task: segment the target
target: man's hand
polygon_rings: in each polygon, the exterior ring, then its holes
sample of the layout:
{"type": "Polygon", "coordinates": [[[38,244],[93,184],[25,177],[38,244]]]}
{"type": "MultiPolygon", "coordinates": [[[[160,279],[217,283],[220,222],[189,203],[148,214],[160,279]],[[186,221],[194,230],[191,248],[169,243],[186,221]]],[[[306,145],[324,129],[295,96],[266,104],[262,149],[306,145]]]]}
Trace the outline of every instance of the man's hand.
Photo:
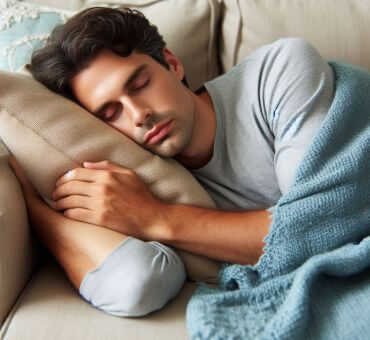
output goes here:
{"type": "Polygon", "coordinates": [[[146,240],[157,239],[162,231],[160,221],[163,217],[165,205],[154,196],[135,172],[107,161],[97,162],[98,163],[84,162],[83,167],[72,170],[60,177],[56,183],[56,188],[53,194],[53,198],[56,202],[55,206],[56,210],[64,210],[64,215],[69,218],[109,228],[125,234],[146,240]]]}
{"type": "MultiPolygon", "coordinates": [[[[159,201],[134,172],[105,161],[97,163],[84,163],[84,168],[77,168],[60,178],[57,182],[54,199],[59,210],[65,210],[64,214],[73,220],[78,220],[109,228],[125,234],[146,240],[156,240],[181,249],[223,261],[246,264],[254,264],[263,253],[263,239],[267,235],[270,223],[270,217],[268,211],[229,212],[206,208],[176,204],[166,204],[159,201]]],[[[50,223],[58,218],[62,221],[58,225],[65,223],[63,216],[46,205],[32,186],[15,159],[9,161],[21,184],[26,199],[31,218],[37,225],[46,226],[38,233],[41,240],[50,228],[50,223]]],[[[44,244],[50,244],[50,240],[45,239],[44,244]]]]}

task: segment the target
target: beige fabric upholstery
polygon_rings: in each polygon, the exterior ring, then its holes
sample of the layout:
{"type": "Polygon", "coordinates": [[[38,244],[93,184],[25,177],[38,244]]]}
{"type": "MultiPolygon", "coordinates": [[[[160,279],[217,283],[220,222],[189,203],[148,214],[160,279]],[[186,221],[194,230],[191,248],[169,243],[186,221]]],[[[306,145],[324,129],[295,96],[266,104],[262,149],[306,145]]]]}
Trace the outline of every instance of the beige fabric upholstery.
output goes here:
{"type": "MultiPolygon", "coordinates": [[[[169,0],[165,1],[151,0],[135,0],[127,1],[121,0],[95,1],[91,0],[67,1],[54,0],[51,4],[66,9],[79,9],[81,5],[86,7],[99,6],[108,6],[112,7],[123,6],[137,9],[145,14],[151,23],[157,26],[167,45],[180,59],[184,66],[186,78],[190,87],[194,90],[201,86],[205,81],[212,79],[218,75],[219,71],[217,55],[216,34],[220,11],[220,6],[218,0],[199,0],[195,1],[191,0],[169,0]]],[[[50,4],[50,1],[45,1],[40,0],[31,2],[50,4]]]]}
{"type": "Polygon", "coordinates": [[[195,283],[186,282],[180,294],[164,308],[142,318],[120,318],[103,313],[83,301],[56,263],[48,262],[36,274],[1,329],[0,338],[4,340],[29,340],[34,339],[71,340],[131,339],[138,340],[156,339],[165,340],[183,340],[188,339],[186,330],[185,315],[186,304],[195,288],[195,283]]]}
{"type": "Polygon", "coordinates": [[[220,53],[223,70],[227,70],[260,46],[274,41],[281,37],[292,36],[301,37],[312,43],[326,59],[338,59],[353,64],[362,66],[370,70],[370,44],[368,43],[370,35],[370,1],[346,0],[324,0],[320,1],[310,0],[281,0],[277,1],[261,0],[224,0],[226,9],[223,19],[221,31],[221,49],[220,53]]]}
{"type": "Polygon", "coordinates": [[[32,245],[30,233],[28,225],[26,208],[21,189],[14,174],[8,165],[8,152],[0,139],[0,295],[0,324],[9,311],[10,308],[24,287],[34,268],[34,254],[31,245],[32,245]]]}
{"type": "MultiPolygon", "coordinates": [[[[69,169],[81,166],[83,161],[99,161],[107,159],[115,163],[135,170],[138,175],[146,182],[153,193],[165,201],[208,206],[214,205],[206,192],[189,172],[173,159],[163,159],[145,150],[116,130],[101,121],[73,102],[52,92],[29,76],[1,71],[0,76],[0,137],[24,168],[33,184],[51,205],[50,196],[55,187],[56,179],[69,169]]],[[[179,251],[184,261],[189,277],[195,281],[214,280],[218,272],[218,263],[209,259],[179,251]]]]}

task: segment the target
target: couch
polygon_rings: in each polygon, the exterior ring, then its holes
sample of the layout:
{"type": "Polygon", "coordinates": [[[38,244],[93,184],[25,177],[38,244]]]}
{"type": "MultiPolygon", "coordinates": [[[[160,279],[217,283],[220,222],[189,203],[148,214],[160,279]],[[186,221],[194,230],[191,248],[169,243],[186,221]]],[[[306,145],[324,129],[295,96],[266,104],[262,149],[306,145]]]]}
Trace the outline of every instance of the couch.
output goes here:
{"type": "MultiPolygon", "coordinates": [[[[367,42],[370,35],[370,0],[274,0],[141,0],[133,1],[113,0],[103,1],[79,0],[69,2],[58,0],[39,0],[33,2],[63,10],[58,12],[55,20],[62,21],[85,6],[104,5],[114,6],[122,4],[142,10],[159,28],[168,44],[183,61],[190,87],[194,90],[205,81],[225,72],[256,48],[286,36],[302,37],[312,43],[326,59],[336,59],[370,69],[370,46],[367,42]]],[[[9,149],[16,148],[1,141],[0,146],[0,305],[1,339],[186,339],[187,335],[185,314],[187,303],[196,287],[197,278],[187,281],[178,296],[162,309],[142,318],[120,318],[103,313],[85,302],[71,284],[62,269],[33,236],[27,217],[27,211],[20,187],[8,164],[9,149]]],[[[15,40],[1,33],[6,32],[9,21],[0,20],[0,68],[13,72],[22,72],[22,58],[18,58],[10,47],[15,40]]],[[[27,46],[32,45],[28,32],[23,32],[18,38],[28,37],[27,46]]],[[[23,20],[22,15],[14,15],[11,20],[18,23],[23,20]]],[[[33,13],[25,7],[31,17],[37,18],[41,11],[33,13]]],[[[5,141],[6,133],[0,131],[0,137],[5,141]]],[[[42,30],[51,29],[43,25],[42,30]]],[[[44,38],[47,32],[42,32],[44,38]]]]}

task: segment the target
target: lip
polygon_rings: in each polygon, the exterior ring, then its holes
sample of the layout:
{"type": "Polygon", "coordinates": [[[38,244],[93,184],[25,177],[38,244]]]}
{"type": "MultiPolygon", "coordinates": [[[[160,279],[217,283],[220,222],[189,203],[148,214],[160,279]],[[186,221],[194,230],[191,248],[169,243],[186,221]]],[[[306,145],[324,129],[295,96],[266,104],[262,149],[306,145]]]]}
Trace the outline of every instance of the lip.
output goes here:
{"type": "Polygon", "coordinates": [[[151,145],[156,143],[163,139],[168,133],[170,129],[170,127],[172,120],[169,121],[169,122],[159,125],[154,128],[149,132],[147,134],[145,138],[145,143],[151,145]]]}

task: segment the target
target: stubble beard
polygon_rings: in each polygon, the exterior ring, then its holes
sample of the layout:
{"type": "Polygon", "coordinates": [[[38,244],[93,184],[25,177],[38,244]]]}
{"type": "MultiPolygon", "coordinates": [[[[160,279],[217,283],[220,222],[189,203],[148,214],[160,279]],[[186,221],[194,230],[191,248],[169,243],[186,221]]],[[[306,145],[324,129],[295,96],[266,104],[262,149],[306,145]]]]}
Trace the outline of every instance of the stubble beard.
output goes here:
{"type": "Polygon", "coordinates": [[[175,125],[167,136],[160,142],[158,146],[151,147],[147,145],[142,145],[151,152],[165,158],[171,158],[182,153],[190,145],[192,138],[194,128],[195,114],[195,104],[189,93],[186,93],[189,110],[185,111],[180,114],[176,113],[170,113],[163,115],[153,115],[147,123],[148,127],[147,131],[157,124],[172,118],[173,120],[171,124],[175,125]],[[166,119],[161,118],[165,115],[166,119]],[[180,117],[183,119],[175,119],[180,117]]]}
{"type": "MultiPolygon", "coordinates": [[[[192,99],[189,92],[186,92],[189,110],[181,115],[177,115],[183,117],[183,129],[180,130],[181,127],[178,127],[179,130],[178,135],[179,141],[177,147],[175,144],[173,151],[162,157],[172,158],[185,152],[191,143],[192,138],[194,129],[196,111],[195,113],[195,103],[192,99]]],[[[175,115],[172,117],[176,117],[175,115]]],[[[180,123],[181,125],[181,120],[180,123]]]]}
{"type": "Polygon", "coordinates": [[[175,124],[173,128],[170,132],[168,136],[165,137],[163,141],[159,142],[157,145],[152,148],[148,147],[150,151],[162,157],[167,158],[171,158],[179,154],[185,150],[190,143],[192,135],[193,127],[192,122],[187,123],[185,127],[176,125],[176,123],[180,123],[175,120],[171,124],[175,124]]]}

